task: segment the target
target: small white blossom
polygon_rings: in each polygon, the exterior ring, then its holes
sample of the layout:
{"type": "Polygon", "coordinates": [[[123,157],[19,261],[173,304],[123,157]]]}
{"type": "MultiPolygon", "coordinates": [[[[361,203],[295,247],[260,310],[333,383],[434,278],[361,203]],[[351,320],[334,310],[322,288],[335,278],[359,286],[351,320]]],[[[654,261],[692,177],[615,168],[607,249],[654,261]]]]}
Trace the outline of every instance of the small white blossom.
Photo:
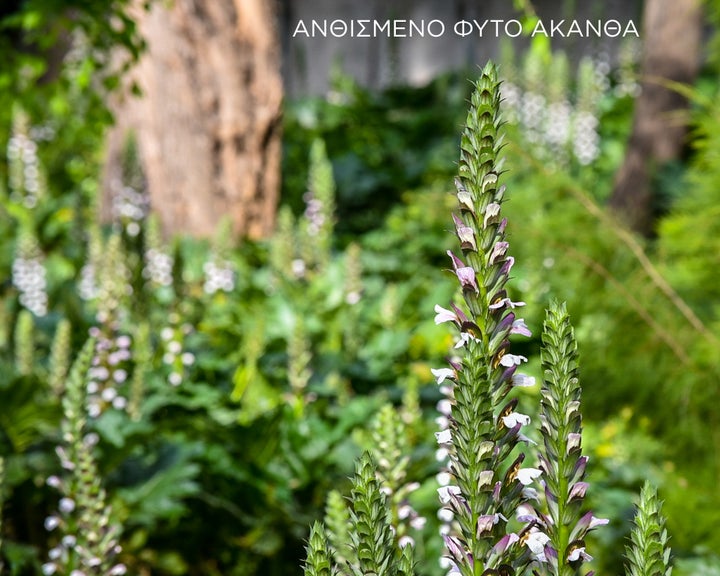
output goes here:
{"type": "Polygon", "coordinates": [[[525,541],[526,545],[537,560],[541,562],[546,562],[547,560],[544,551],[545,546],[550,540],[549,536],[540,531],[534,531],[530,533],[525,541]]]}
{"type": "Polygon", "coordinates": [[[408,545],[413,546],[414,546],[415,542],[413,538],[407,535],[403,535],[398,541],[398,545],[401,549],[408,545]]]}
{"type": "Polygon", "coordinates": [[[522,425],[526,425],[530,423],[531,418],[527,415],[515,412],[512,412],[506,416],[502,417],[502,421],[504,425],[508,428],[513,428],[519,423],[522,425]]]}
{"type": "Polygon", "coordinates": [[[410,525],[413,529],[418,530],[422,530],[425,526],[427,522],[426,518],[422,516],[416,516],[410,520],[410,525]]]}
{"type": "Polygon", "coordinates": [[[56,516],[48,516],[44,522],[44,526],[47,531],[52,531],[60,525],[60,519],[56,516]]]}
{"type": "Polygon", "coordinates": [[[451,369],[447,368],[442,368],[440,369],[431,369],[431,372],[436,379],[438,384],[440,384],[446,379],[455,379],[455,371],[451,369]]]}
{"type": "Polygon", "coordinates": [[[519,365],[523,362],[527,362],[527,358],[525,356],[509,354],[504,354],[500,360],[500,364],[506,367],[510,367],[515,365],[519,365]]]}
{"type": "Polygon", "coordinates": [[[59,509],[61,513],[66,514],[72,512],[75,508],[75,501],[70,498],[65,497],[60,499],[59,504],[59,509]]]}
{"type": "Polygon", "coordinates": [[[528,486],[537,478],[542,474],[541,470],[534,468],[526,468],[518,470],[517,477],[518,481],[524,486],[528,486]]]}
{"type": "Polygon", "coordinates": [[[512,385],[516,387],[530,387],[535,386],[536,382],[535,378],[522,373],[515,373],[512,377],[512,385]]]}
{"type": "Polygon", "coordinates": [[[441,471],[436,476],[436,480],[440,486],[445,486],[449,485],[452,480],[452,475],[446,471],[441,471]]]}
{"type": "Polygon", "coordinates": [[[452,443],[452,438],[450,430],[444,430],[435,433],[438,444],[448,444],[452,443]]]}
{"type": "Polygon", "coordinates": [[[461,493],[459,486],[453,485],[447,485],[449,486],[444,486],[437,489],[439,496],[440,501],[444,504],[448,504],[451,500],[451,496],[459,496],[461,493]]]}

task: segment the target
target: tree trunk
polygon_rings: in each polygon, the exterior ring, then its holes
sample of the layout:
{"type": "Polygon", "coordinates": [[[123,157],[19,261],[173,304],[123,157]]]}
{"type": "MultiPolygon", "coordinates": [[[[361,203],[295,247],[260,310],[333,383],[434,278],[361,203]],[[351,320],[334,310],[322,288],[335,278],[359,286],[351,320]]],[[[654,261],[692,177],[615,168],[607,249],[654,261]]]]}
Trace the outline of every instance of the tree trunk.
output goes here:
{"type": "Polygon", "coordinates": [[[279,193],[281,144],[280,135],[282,88],[280,73],[280,46],[277,40],[274,2],[266,0],[175,0],[171,3],[154,1],[152,10],[138,15],[138,24],[149,48],[133,74],[142,92],[141,98],[127,96],[115,111],[116,125],[109,137],[102,214],[105,220],[111,216],[112,197],[120,183],[123,144],[131,133],[136,139],[141,165],[146,177],[151,206],[159,216],[165,234],[185,233],[197,236],[212,236],[221,218],[230,216],[236,234],[259,238],[272,232],[279,193]]]}
{"type": "Polygon", "coordinates": [[[609,204],[633,229],[646,236],[652,232],[653,216],[651,177],[656,166],[679,157],[683,147],[687,128],[686,110],[687,102],[680,94],[662,84],[667,80],[691,84],[699,72],[702,25],[700,0],[646,0],[643,18],[643,58],[641,68],[641,94],[636,100],[633,126],[624,163],[618,173],[609,204]]]}

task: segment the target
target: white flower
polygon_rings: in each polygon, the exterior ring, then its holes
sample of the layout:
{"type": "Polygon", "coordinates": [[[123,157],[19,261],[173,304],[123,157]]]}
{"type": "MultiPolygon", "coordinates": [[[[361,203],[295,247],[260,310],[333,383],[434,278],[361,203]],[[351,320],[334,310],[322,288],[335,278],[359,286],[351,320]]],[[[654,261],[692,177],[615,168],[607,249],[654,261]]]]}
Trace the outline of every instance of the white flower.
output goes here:
{"type": "Polygon", "coordinates": [[[438,305],[435,305],[434,310],[437,313],[434,320],[436,325],[447,321],[456,322],[458,319],[457,314],[453,311],[442,307],[438,305]]]}
{"type": "Polygon", "coordinates": [[[523,486],[527,486],[531,484],[533,480],[537,478],[542,474],[541,470],[534,468],[526,468],[518,470],[517,475],[517,479],[523,486]]]}
{"type": "Polygon", "coordinates": [[[458,342],[454,347],[455,349],[465,346],[468,342],[472,341],[479,342],[480,340],[469,333],[465,332],[460,332],[460,338],[458,342]]]}
{"type": "Polygon", "coordinates": [[[124,410],[127,405],[127,399],[122,396],[118,396],[113,399],[112,404],[113,407],[118,410],[124,410]]]}
{"type": "Polygon", "coordinates": [[[77,538],[73,535],[67,535],[62,538],[61,542],[64,547],[69,549],[75,546],[77,542],[77,538]]]}
{"type": "Polygon", "coordinates": [[[538,561],[543,562],[547,561],[544,551],[545,545],[551,540],[548,536],[542,532],[538,531],[532,531],[524,542],[538,561]]]}
{"type": "Polygon", "coordinates": [[[532,500],[539,501],[539,498],[537,490],[531,487],[527,486],[522,489],[522,493],[523,497],[527,500],[532,500]]]}
{"type": "Polygon", "coordinates": [[[447,504],[451,502],[452,496],[459,496],[461,493],[459,486],[451,485],[447,485],[449,486],[444,486],[437,489],[439,496],[440,501],[444,504],[447,504]]]}
{"type": "Polygon", "coordinates": [[[47,531],[51,531],[58,527],[60,523],[60,519],[58,517],[54,516],[50,516],[46,518],[44,522],[44,526],[47,531]]]}
{"type": "Polygon", "coordinates": [[[75,501],[70,498],[65,497],[60,499],[59,504],[59,509],[63,514],[67,514],[71,512],[75,509],[75,501]]]}
{"type": "Polygon", "coordinates": [[[515,373],[512,377],[512,385],[516,387],[530,387],[535,386],[536,382],[535,378],[522,373],[515,373]]]}
{"type": "Polygon", "coordinates": [[[414,546],[415,542],[413,538],[407,535],[403,535],[398,541],[398,545],[401,549],[408,545],[413,546],[414,546]]]}
{"type": "Polygon", "coordinates": [[[452,479],[452,475],[446,471],[441,471],[436,476],[436,480],[440,486],[445,486],[449,485],[452,479]]]}
{"type": "Polygon", "coordinates": [[[521,355],[505,354],[500,360],[500,364],[506,367],[510,367],[514,365],[519,365],[523,362],[527,362],[527,358],[521,355]]]}
{"type": "Polygon", "coordinates": [[[538,517],[534,508],[526,504],[521,504],[516,511],[516,519],[521,522],[526,523],[538,520],[538,517]]]}
{"type": "Polygon", "coordinates": [[[609,519],[604,519],[598,518],[593,516],[588,527],[588,530],[591,530],[597,527],[602,525],[606,525],[609,523],[609,519]]]}
{"type": "Polygon", "coordinates": [[[442,399],[437,403],[436,408],[442,415],[446,416],[450,416],[452,411],[452,402],[447,399],[442,399]]]}
{"type": "Polygon", "coordinates": [[[494,202],[489,204],[486,208],[484,215],[483,228],[486,228],[489,220],[494,217],[498,215],[500,211],[500,204],[494,202]]]}
{"type": "Polygon", "coordinates": [[[410,525],[413,529],[418,530],[422,530],[426,524],[427,521],[425,517],[421,516],[417,516],[410,520],[410,525]]]}
{"type": "Polygon", "coordinates": [[[570,562],[581,560],[586,561],[590,561],[594,558],[586,552],[584,547],[578,547],[568,554],[567,561],[570,562]]]}
{"type": "Polygon", "coordinates": [[[527,415],[515,412],[512,412],[506,416],[502,417],[503,424],[508,428],[513,428],[519,423],[522,425],[526,425],[530,423],[530,417],[527,415]]]}
{"type": "Polygon", "coordinates": [[[506,305],[511,308],[519,307],[520,306],[525,306],[526,303],[522,301],[514,302],[508,298],[504,298],[488,306],[491,309],[497,309],[502,307],[506,305]]]}
{"type": "Polygon", "coordinates": [[[448,444],[452,443],[452,438],[450,430],[446,429],[435,433],[438,444],[442,445],[443,444],[448,444]]]}
{"type": "Polygon", "coordinates": [[[440,384],[446,379],[455,379],[455,371],[451,369],[447,368],[442,368],[440,369],[431,369],[431,372],[436,379],[438,384],[440,384]]]}

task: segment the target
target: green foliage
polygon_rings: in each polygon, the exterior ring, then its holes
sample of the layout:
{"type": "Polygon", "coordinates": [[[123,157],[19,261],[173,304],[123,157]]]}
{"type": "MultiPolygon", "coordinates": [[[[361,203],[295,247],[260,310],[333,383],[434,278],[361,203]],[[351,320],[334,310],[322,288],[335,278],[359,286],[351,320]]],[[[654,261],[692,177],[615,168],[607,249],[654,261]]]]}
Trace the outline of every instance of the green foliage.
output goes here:
{"type": "MultiPolygon", "coordinates": [[[[11,279],[16,254],[44,273],[47,313],[34,316],[13,280],[0,285],[0,456],[5,459],[3,557],[10,573],[38,573],[54,537],[41,527],[58,498],[43,483],[61,472],[53,449],[61,439],[63,374],[93,327],[113,343],[103,362],[110,373],[109,355],[127,349],[131,357],[121,361],[126,379],[109,387],[123,400],[85,424],[100,440],[93,453],[98,476],[123,527],[122,558],[131,573],[284,575],[296,570],[309,525],[320,516],[326,498],[327,542],[317,526],[309,543],[339,564],[356,562],[347,547],[349,510],[342,496],[356,456],[372,442],[372,422],[381,422],[375,444],[387,441],[388,465],[378,457],[378,473],[391,483],[417,479],[421,488],[406,496],[387,495],[392,526],[406,503],[428,519],[426,529],[412,532],[418,574],[438,576],[437,464],[427,443],[440,394],[429,382],[429,366],[438,366],[454,342],[428,315],[434,304],[455,298],[454,275],[438,278],[437,269],[447,267],[447,217],[458,195],[447,193],[456,159],[457,133],[472,86],[463,75],[443,77],[421,89],[396,88],[374,95],[345,80],[336,82],[329,96],[287,103],[283,203],[276,236],[266,244],[235,246],[220,234],[211,246],[183,238],[164,243],[151,216],[136,237],[94,224],[101,137],[110,117],[95,92],[105,39],[124,45],[123,38],[102,32],[125,3],[75,6],[85,31],[73,34],[73,49],[56,83],[35,82],[43,73],[44,51],[6,51],[26,29],[30,46],[39,36],[56,37],[56,12],[39,0],[25,3],[12,20],[3,19],[1,81],[0,100],[1,146],[13,139],[0,170],[0,275],[11,279]],[[322,200],[322,243],[313,234],[304,195],[309,189],[322,200]],[[27,166],[38,173],[37,182],[24,177],[27,166]],[[84,20],[102,14],[102,23],[84,20]]],[[[618,92],[621,80],[599,91],[589,62],[577,73],[546,46],[534,57],[502,66],[507,83],[546,99],[535,133],[548,136],[550,111],[560,112],[562,103],[593,114],[598,157],[586,167],[573,158],[572,129],[563,141],[532,140],[522,120],[508,126],[504,152],[511,171],[502,177],[513,194],[502,206],[517,262],[507,297],[527,302],[526,325],[539,327],[550,294],[568,302],[583,360],[584,447],[594,463],[588,506],[616,519],[631,516],[631,498],[647,476],[661,486],[679,574],[715,574],[718,564],[716,487],[718,334],[715,271],[718,122],[714,104],[699,107],[688,175],[663,184],[678,198],[658,227],[659,239],[640,244],[607,216],[599,204],[608,194],[630,124],[631,98],[618,92]]],[[[629,534],[620,520],[588,539],[600,572],[621,573],[616,554],[629,534]]],[[[411,547],[392,555],[399,574],[412,574],[411,547]]],[[[516,404],[533,417],[534,391],[518,390],[516,404]]],[[[537,338],[511,346],[528,357],[541,346],[537,338]]],[[[136,187],[141,177],[130,163],[126,182],[136,187]]],[[[491,243],[490,233],[483,229],[471,239],[491,243]]],[[[528,372],[541,376],[540,362],[529,361],[528,372]]]]}
{"type": "Polygon", "coordinates": [[[406,190],[434,182],[450,173],[455,157],[456,127],[463,121],[464,103],[472,90],[465,73],[443,77],[423,88],[394,88],[381,93],[371,93],[345,76],[335,76],[330,94],[327,98],[308,97],[287,104],[283,162],[283,199],[297,214],[302,208],[302,197],[307,189],[307,152],[319,137],[325,142],[337,185],[337,232],[342,245],[358,234],[376,228],[385,220],[388,210],[399,201],[406,190]]]}

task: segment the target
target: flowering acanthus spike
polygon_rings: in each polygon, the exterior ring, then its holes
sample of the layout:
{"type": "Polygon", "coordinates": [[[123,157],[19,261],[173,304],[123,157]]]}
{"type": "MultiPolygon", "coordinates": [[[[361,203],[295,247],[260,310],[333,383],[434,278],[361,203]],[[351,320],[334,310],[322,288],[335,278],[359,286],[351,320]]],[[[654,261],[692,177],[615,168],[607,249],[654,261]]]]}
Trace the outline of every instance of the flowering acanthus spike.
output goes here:
{"type": "Polygon", "coordinates": [[[521,457],[516,457],[511,473],[502,475],[523,437],[519,429],[530,419],[512,410],[514,403],[508,404],[507,395],[520,380],[513,380],[514,369],[526,358],[508,353],[510,334],[530,335],[523,321],[516,322],[512,307],[523,305],[508,299],[505,287],[513,260],[509,255],[501,209],[505,187],[499,184],[499,154],[501,146],[499,107],[499,84],[494,66],[490,63],[483,71],[476,85],[461,142],[459,173],[456,184],[459,213],[451,215],[462,255],[447,251],[462,289],[465,307],[449,309],[436,307],[435,323],[450,322],[459,331],[457,348],[461,360],[444,371],[432,371],[440,384],[446,377],[454,381],[452,417],[444,419],[448,426],[437,434],[437,439],[450,461],[445,475],[451,480],[438,491],[443,510],[457,528],[445,535],[447,558],[454,572],[463,576],[503,573],[514,574],[524,567],[525,549],[519,544],[520,538],[508,529],[508,518],[514,517],[517,508],[525,499],[525,486],[540,473],[534,469],[520,469],[521,457]]]}
{"type": "Polygon", "coordinates": [[[583,562],[591,559],[585,548],[585,536],[592,528],[606,522],[581,511],[582,504],[588,485],[584,480],[587,458],[581,455],[582,418],[579,410],[581,391],[578,375],[577,347],[565,305],[553,302],[547,311],[542,338],[542,360],[544,379],[541,391],[541,403],[540,416],[543,445],[539,458],[547,509],[545,532],[549,539],[544,547],[543,554],[551,568],[551,573],[557,576],[575,576],[583,562]]]}
{"type": "Polygon", "coordinates": [[[647,481],[641,491],[630,539],[630,544],[625,551],[628,562],[626,569],[627,576],[643,576],[647,575],[660,576],[670,576],[672,569],[670,565],[670,548],[668,544],[669,537],[665,528],[665,519],[662,513],[662,504],[658,499],[656,491],[647,481]]]}

